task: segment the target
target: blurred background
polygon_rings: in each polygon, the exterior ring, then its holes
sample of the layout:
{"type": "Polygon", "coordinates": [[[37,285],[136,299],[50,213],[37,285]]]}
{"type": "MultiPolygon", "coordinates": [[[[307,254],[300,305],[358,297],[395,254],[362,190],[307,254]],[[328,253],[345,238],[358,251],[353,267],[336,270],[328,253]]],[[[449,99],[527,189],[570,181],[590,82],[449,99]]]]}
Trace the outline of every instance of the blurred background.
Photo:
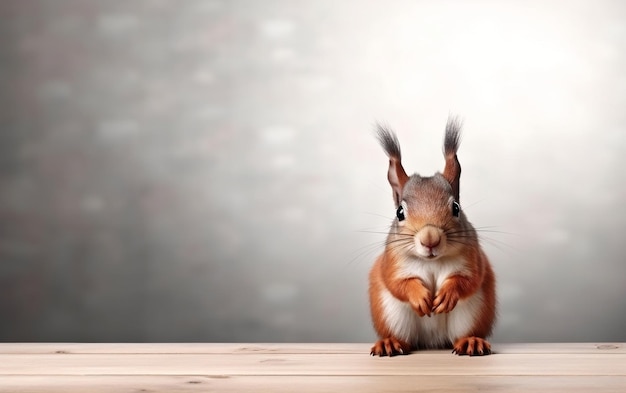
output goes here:
{"type": "Polygon", "coordinates": [[[619,1],[321,1],[3,0],[0,11],[0,341],[100,341],[373,342],[367,297],[367,275],[395,212],[386,176],[387,160],[372,134],[376,121],[387,123],[400,137],[406,171],[429,175],[443,169],[441,142],[448,113],[463,117],[461,205],[480,233],[498,277],[500,316],[493,342],[590,341],[626,341],[626,166],[626,3],[619,1]]]}

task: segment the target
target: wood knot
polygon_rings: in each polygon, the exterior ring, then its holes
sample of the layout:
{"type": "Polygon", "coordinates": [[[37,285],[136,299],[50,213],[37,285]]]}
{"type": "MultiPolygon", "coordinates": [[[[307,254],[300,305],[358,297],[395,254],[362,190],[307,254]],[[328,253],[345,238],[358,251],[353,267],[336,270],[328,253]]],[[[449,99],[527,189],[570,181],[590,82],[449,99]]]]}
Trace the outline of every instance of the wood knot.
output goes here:
{"type": "Polygon", "coordinates": [[[597,345],[597,349],[604,350],[610,350],[617,349],[621,348],[617,345],[609,344],[599,344],[601,345],[597,345]]]}
{"type": "Polygon", "coordinates": [[[259,362],[261,363],[279,363],[287,361],[287,359],[277,358],[272,358],[268,359],[264,359],[259,362]]]}

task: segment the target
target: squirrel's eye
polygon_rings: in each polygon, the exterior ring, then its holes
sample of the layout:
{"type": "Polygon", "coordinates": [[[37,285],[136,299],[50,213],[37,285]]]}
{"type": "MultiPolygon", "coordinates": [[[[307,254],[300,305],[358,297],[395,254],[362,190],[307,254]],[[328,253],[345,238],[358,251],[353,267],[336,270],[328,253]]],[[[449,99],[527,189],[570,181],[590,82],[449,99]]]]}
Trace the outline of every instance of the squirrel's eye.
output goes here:
{"type": "Polygon", "coordinates": [[[452,205],[452,213],[454,217],[459,217],[460,213],[460,206],[458,202],[454,201],[452,205]]]}
{"type": "Polygon", "coordinates": [[[396,215],[399,221],[404,221],[405,219],[404,207],[401,205],[397,208],[396,215]]]}

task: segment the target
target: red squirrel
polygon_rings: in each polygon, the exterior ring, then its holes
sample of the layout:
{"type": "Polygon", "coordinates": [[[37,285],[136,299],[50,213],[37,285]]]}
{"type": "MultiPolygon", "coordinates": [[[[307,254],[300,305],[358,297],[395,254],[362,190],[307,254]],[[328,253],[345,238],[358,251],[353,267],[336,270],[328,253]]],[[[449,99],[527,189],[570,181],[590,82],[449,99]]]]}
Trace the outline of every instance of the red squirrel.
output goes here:
{"type": "Polygon", "coordinates": [[[384,250],[371,269],[369,277],[369,293],[372,321],[379,338],[371,349],[371,355],[386,356],[405,354],[420,349],[451,349],[458,355],[489,355],[492,347],[486,339],[492,331],[496,315],[496,293],[494,272],[487,257],[480,246],[476,231],[467,219],[459,201],[459,186],[461,167],[457,157],[461,125],[457,118],[449,118],[445,130],[444,144],[445,170],[430,177],[423,177],[418,174],[407,175],[402,165],[399,141],[394,133],[385,127],[378,125],[378,139],[389,158],[388,179],[393,192],[396,214],[386,241],[384,250]]]}

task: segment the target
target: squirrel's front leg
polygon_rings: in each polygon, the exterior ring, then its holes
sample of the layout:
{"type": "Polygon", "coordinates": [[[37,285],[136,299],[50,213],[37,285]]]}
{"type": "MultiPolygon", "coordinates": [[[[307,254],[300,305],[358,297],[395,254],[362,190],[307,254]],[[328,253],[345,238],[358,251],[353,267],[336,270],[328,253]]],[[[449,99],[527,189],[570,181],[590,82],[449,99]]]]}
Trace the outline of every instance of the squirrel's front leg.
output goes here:
{"type": "Polygon", "coordinates": [[[460,299],[467,297],[473,293],[477,289],[474,281],[467,277],[460,275],[454,275],[447,278],[437,292],[432,303],[432,312],[435,314],[447,313],[453,310],[460,299]]]}
{"type": "Polygon", "coordinates": [[[409,279],[404,279],[398,282],[395,290],[391,290],[392,294],[401,300],[409,303],[414,311],[421,317],[431,315],[433,308],[432,292],[424,285],[421,279],[417,278],[407,278],[409,279]]]}

